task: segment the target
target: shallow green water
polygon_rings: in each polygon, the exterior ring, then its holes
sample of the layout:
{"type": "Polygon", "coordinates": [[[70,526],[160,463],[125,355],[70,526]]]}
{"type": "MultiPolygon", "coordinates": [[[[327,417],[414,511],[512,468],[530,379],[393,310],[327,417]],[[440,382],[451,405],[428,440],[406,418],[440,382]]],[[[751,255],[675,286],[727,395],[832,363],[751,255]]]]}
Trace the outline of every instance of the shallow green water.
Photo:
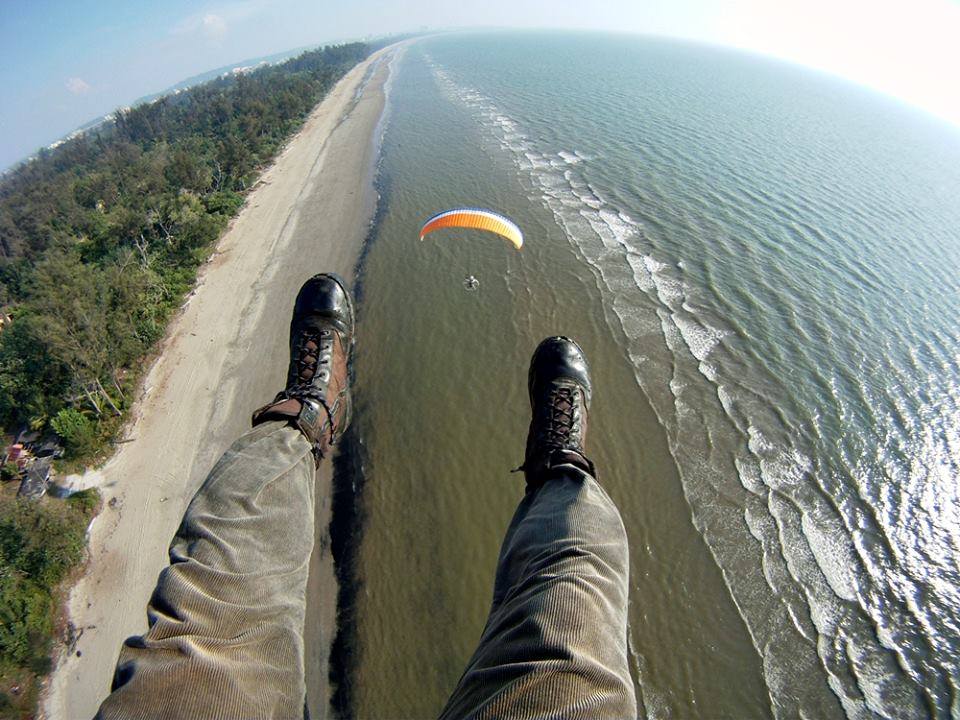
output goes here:
{"type": "Polygon", "coordinates": [[[394,69],[380,172],[380,214],[363,264],[356,383],[359,410],[356,429],[364,450],[352,711],[358,717],[430,717],[438,712],[474,647],[487,612],[499,542],[523,487],[509,471],[521,462],[528,416],[525,379],[530,353],[542,336],[560,332],[577,338],[591,359],[596,390],[589,445],[604,483],[621,509],[632,545],[630,643],[642,709],[652,717],[947,715],[958,707],[957,473],[960,454],[960,340],[955,319],[960,261],[960,134],[859,89],[803,70],[717,49],[619,36],[518,34],[441,37],[415,43],[394,69]],[[420,244],[416,231],[429,214],[462,203],[497,208],[519,222],[528,240],[522,254],[489,237],[460,232],[420,244]],[[461,285],[468,273],[482,282],[472,294],[461,285]]]}

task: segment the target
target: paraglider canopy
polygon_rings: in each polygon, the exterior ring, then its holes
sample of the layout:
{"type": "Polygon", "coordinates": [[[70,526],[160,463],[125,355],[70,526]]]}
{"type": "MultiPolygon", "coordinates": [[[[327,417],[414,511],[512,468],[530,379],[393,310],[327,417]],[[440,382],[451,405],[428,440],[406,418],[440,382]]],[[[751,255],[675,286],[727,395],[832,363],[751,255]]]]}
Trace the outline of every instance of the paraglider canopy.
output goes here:
{"type": "Polygon", "coordinates": [[[504,216],[490,210],[464,207],[447,210],[437,214],[428,219],[419,232],[421,241],[426,235],[441,228],[454,228],[477,229],[482,230],[496,234],[513,244],[518,251],[523,246],[523,235],[519,227],[513,222],[504,216]]]}

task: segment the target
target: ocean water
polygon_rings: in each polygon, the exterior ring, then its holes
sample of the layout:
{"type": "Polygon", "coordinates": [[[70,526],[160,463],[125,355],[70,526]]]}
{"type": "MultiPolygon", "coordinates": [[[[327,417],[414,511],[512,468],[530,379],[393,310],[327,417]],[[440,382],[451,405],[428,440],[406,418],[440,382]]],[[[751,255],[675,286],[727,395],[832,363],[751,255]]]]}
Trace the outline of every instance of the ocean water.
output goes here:
{"type": "Polygon", "coordinates": [[[588,448],[624,518],[631,545],[630,646],[641,713],[650,717],[958,717],[960,669],[960,327],[960,131],[841,80],[747,54],[674,41],[598,34],[500,33],[434,37],[413,43],[394,63],[379,168],[380,208],[360,270],[355,429],[363,469],[354,480],[359,511],[352,606],[342,618],[351,649],[339,709],[355,717],[431,717],[439,711],[475,646],[486,617],[500,538],[522,493],[522,478],[508,472],[521,463],[528,417],[525,378],[530,354],[542,336],[573,335],[589,354],[596,388],[588,448]],[[490,236],[454,231],[419,242],[416,231],[427,216],[457,204],[495,207],[519,222],[528,242],[521,253],[490,236]],[[469,273],[482,283],[475,293],[461,286],[469,273]]]}

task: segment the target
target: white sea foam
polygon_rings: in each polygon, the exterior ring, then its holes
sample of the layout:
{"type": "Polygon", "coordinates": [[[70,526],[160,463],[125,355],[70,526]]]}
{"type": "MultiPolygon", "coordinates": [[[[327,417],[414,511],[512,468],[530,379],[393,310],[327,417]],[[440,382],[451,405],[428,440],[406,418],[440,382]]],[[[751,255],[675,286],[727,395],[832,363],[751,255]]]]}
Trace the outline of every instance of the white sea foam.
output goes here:
{"type": "Polygon", "coordinates": [[[765,483],[772,488],[780,490],[795,486],[801,482],[805,474],[812,472],[812,461],[807,457],[794,448],[784,450],[776,446],[765,437],[764,433],[751,424],[748,428],[748,446],[752,455],[758,460],[761,473],[765,483]]]}
{"type": "Polygon", "coordinates": [[[748,462],[738,457],[734,461],[738,474],[745,488],[755,495],[763,495],[766,489],[758,468],[755,463],[748,462]]]}
{"type": "Polygon", "coordinates": [[[628,252],[626,258],[633,275],[635,282],[640,289],[646,291],[651,291],[655,290],[655,285],[652,277],[646,267],[645,256],[635,252],[628,252]]]}
{"type": "Polygon", "coordinates": [[[673,308],[681,305],[685,296],[683,282],[668,274],[669,265],[646,254],[643,259],[646,268],[653,282],[660,300],[666,307],[673,308]]]}
{"type": "Polygon", "coordinates": [[[824,528],[820,521],[816,521],[805,513],[801,519],[804,534],[821,570],[834,593],[839,597],[852,602],[857,601],[857,587],[854,571],[858,564],[849,543],[843,540],[844,536],[841,528],[824,528]]]}
{"type": "Polygon", "coordinates": [[[682,335],[687,346],[692,354],[701,362],[705,362],[710,352],[729,334],[700,322],[683,313],[674,313],[672,317],[682,335]]]}

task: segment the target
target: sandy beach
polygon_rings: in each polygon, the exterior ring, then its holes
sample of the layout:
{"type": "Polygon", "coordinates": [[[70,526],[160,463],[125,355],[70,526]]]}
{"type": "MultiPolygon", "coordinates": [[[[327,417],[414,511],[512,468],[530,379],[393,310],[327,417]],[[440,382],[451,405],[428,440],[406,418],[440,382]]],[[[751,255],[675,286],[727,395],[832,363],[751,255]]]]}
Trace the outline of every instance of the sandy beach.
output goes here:
{"type": "MultiPolygon", "coordinates": [[[[108,691],[122,640],[147,629],[145,607],[160,571],[168,564],[167,547],[193,494],[224,449],[249,426],[250,413],[282,388],[287,364],[287,330],[296,290],[307,277],[319,271],[337,271],[350,281],[376,205],[373,177],[390,60],[397,46],[382,50],[350,71],[331,91],[249,194],[245,207],[221,239],[211,259],[201,271],[196,289],[173,324],[143,385],[143,393],[115,456],[101,468],[69,479],[73,488],[98,487],[105,505],[89,531],[90,563],[68,600],[69,617],[78,638],[53,671],[41,706],[46,718],[91,718],[108,691]]],[[[322,542],[329,517],[331,474],[329,467],[317,475],[317,514],[318,539],[311,567],[307,670],[312,716],[324,717],[328,652],[335,626],[336,587],[328,542],[322,542]]]]}

